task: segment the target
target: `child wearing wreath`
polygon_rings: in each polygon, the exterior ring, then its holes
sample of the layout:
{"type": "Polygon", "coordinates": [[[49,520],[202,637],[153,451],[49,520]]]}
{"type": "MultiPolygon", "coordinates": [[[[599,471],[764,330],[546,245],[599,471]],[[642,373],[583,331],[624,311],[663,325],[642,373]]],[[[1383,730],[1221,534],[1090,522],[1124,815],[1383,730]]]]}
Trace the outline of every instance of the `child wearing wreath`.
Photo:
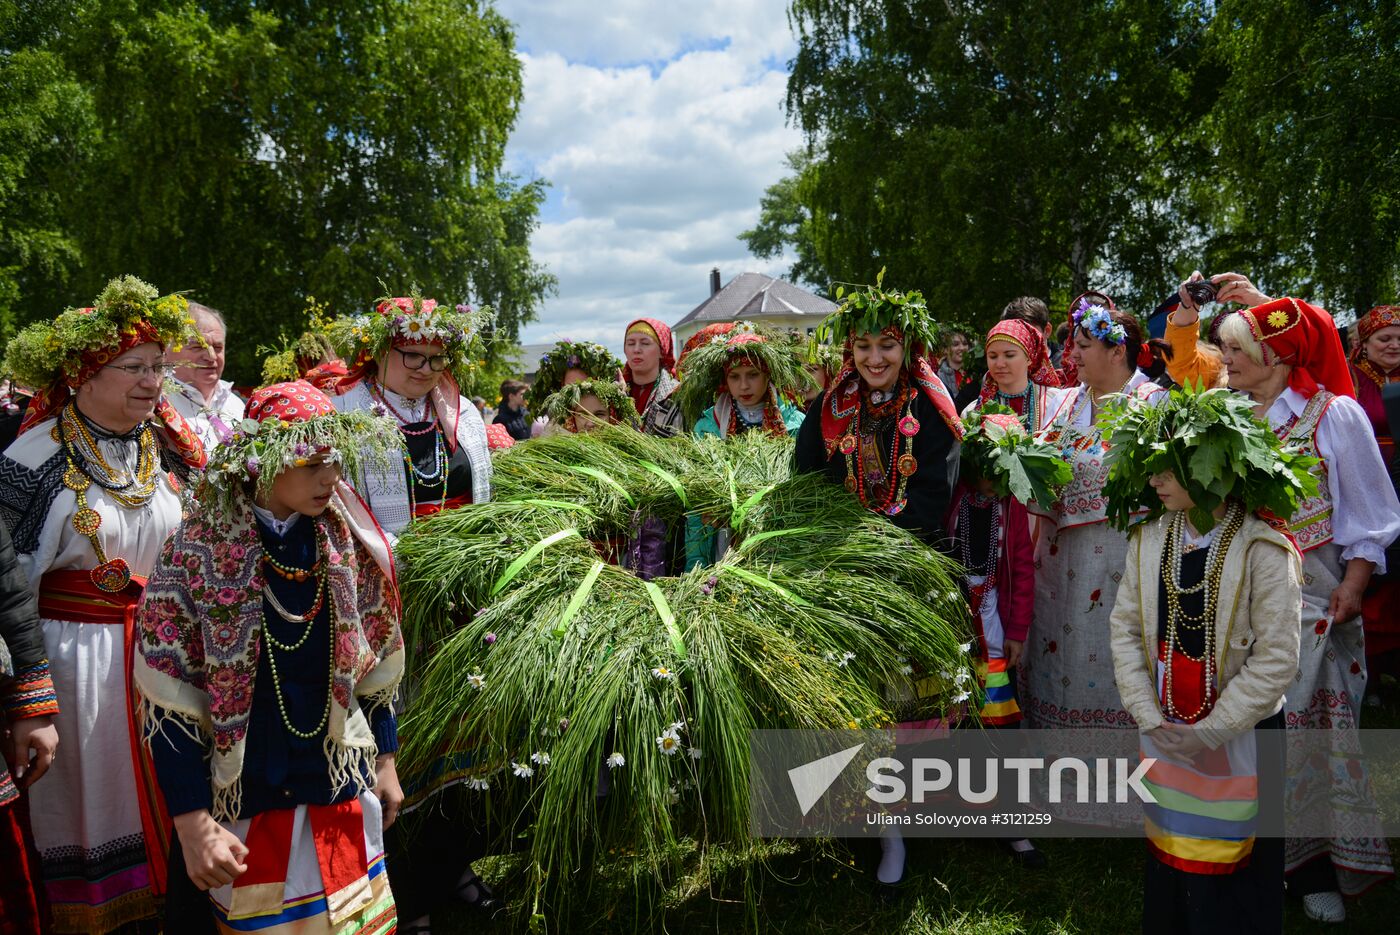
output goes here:
{"type": "MultiPolygon", "coordinates": [[[[302,380],[263,388],[249,399],[248,417],[211,458],[195,510],[168,539],[148,584],[136,625],[141,638],[133,678],[142,693],[145,733],[190,879],[207,894],[220,932],[383,933],[394,931],[397,915],[385,872],[383,838],[403,799],[394,764],[398,733],[392,704],[404,664],[399,604],[389,543],[368,510],[340,475],[368,458],[390,465],[399,439],[391,421],[362,410],[338,413],[328,396],[302,380]]],[[[170,919],[193,932],[197,919],[170,919]]]]}
{"type": "MultiPolygon", "coordinates": [[[[1018,728],[1023,717],[1016,700],[1012,672],[1019,662],[1031,623],[1035,589],[1034,555],[1026,502],[1052,503],[1072,472],[1054,448],[1028,434],[1014,410],[995,403],[986,403],[964,416],[961,478],[953,493],[946,525],[954,555],[966,570],[962,582],[978,637],[974,650],[978,656],[976,672],[983,693],[978,719],[982,725],[997,728],[1018,728]]],[[[1044,856],[1028,839],[1015,839],[1004,842],[1017,864],[1037,870],[1047,865],[1044,856]]]]}
{"type": "Polygon", "coordinates": [[[1275,435],[1252,414],[1250,401],[1220,388],[1199,392],[1174,389],[1161,407],[1124,407],[1111,414],[1110,474],[1106,489],[1113,523],[1126,526],[1132,511],[1146,504],[1150,517],[1132,530],[1123,580],[1109,621],[1117,688],[1141,732],[1142,756],[1156,758],[1145,779],[1158,802],[1146,805],[1145,826],[1150,854],[1145,879],[1143,926],[1144,932],[1282,932],[1284,878],[1283,839],[1255,837],[1258,816],[1282,809],[1283,751],[1259,746],[1256,730],[1282,730],[1284,695],[1297,671],[1300,641],[1300,557],[1294,541],[1261,516],[1288,516],[1317,483],[1307,470],[1313,460],[1282,449],[1275,435]]]}

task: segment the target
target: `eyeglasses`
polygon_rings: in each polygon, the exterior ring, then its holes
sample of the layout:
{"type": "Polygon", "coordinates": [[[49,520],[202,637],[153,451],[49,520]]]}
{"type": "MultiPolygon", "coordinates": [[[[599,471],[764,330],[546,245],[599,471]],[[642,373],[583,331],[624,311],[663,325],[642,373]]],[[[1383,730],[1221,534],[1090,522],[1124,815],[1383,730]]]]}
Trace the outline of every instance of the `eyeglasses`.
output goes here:
{"type": "Polygon", "coordinates": [[[109,364],[102,369],[110,369],[118,371],[134,379],[140,380],[148,376],[155,376],[160,378],[169,377],[174,369],[167,363],[163,361],[151,365],[133,363],[121,365],[109,364]]]}
{"type": "Polygon", "coordinates": [[[446,355],[439,355],[429,356],[416,352],[406,351],[398,347],[392,348],[402,355],[404,366],[410,370],[419,371],[426,365],[434,372],[443,372],[451,363],[451,357],[446,355]]]}

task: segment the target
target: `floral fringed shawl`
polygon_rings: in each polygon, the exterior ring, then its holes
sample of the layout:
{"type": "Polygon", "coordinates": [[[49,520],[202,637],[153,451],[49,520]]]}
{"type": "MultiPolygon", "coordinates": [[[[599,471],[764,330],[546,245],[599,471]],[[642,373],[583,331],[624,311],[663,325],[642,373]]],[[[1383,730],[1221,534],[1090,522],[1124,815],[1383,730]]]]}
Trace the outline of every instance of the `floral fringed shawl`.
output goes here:
{"type": "MultiPolygon", "coordinates": [[[[167,541],[148,583],[138,615],[140,659],[134,665],[134,680],[141,693],[146,741],[172,724],[210,747],[214,818],[227,821],[239,817],[243,760],[263,626],[262,544],[249,499],[239,496],[233,516],[215,515],[207,509],[190,516],[167,541]]],[[[376,747],[364,709],[392,703],[405,664],[399,602],[390,548],[357,494],[342,482],[326,513],[313,521],[324,526],[335,645],[331,713],[324,743],[330,780],[337,791],[373,772],[376,747]]]]}

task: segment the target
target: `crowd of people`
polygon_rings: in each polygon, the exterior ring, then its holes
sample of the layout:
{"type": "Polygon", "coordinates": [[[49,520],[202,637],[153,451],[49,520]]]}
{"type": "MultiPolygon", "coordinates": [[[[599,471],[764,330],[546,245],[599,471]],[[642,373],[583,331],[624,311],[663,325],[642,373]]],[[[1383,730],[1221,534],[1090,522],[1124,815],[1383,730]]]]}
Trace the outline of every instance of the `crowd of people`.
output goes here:
{"type": "MultiPolygon", "coordinates": [[[[1355,812],[1372,798],[1357,739],[1368,680],[1400,647],[1387,553],[1400,533],[1384,387],[1400,377],[1400,307],[1380,306],[1361,319],[1349,360],[1330,314],[1302,299],[1266,297],[1243,274],[1183,282],[1163,340],[1146,340],[1140,322],[1099,291],[1076,296],[1061,324],[1039,298],[1015,298],[985,336],[942,327],[917,296],[871,288],[833,314],[809,342],[744,321],[706,326],[680,349],[665,323],[645,317],[626,326],[621,361],[599,344],[562,341],[541,360],[533,386],[507,381],[491,424],[460,390],[482,311],[408,296],[336,319],[295,373],[240,398],[222,375],[228,327],[219,312],[127,277],[112,282],[93,304],[26,328],[8,347],[5,369],[30,394],[9,407],[18,430],[0,465],[0,672],[10,735],[0,776],[0,931],[102,933],[178,919],[167,931],[429,932],[433,915],[456,901],[495,914],[503,901],[472,867],[489,850],[480,797],[470,784],[397,772],[400,716],[415,704],[415,675],[432,648],[404,644],[394,548],[417,520],[491,500],[494,456],[534,438],[616,424],[662,438],[685,433],[724,440],[752,431],[792,440],[792,470],[819,475],[958,563],[974,630],[978,688],[965,719],[993,728],[1136,730],[1163,759],[1195,767],[1258,730],[1329,729],[1340,768],[1288,770],[1286,794],[1295,807],[1355,812]],[[406,794],[435,803],[434,819],[410,836],[397,821],[406,794]],[[1115,443],[1128,430],[1158,445],[1115,443]],[[1218,306],[1204,337],[1199,312],[1218,306]],[[970,376],[979,344],[986,374],[970,376]]],[[[1393,874],[1383,835],[1258,840],[1209,825],[1210,817],[1162,810],[1149,816],[1143,926],[1149,931],[1282,930],[1285,878],[1313,919],[1341,922],[1349,896],[1393,874]]],[[[692,514],[678,531],[650,519],[606,557],[647,579],[717,562],[738,534],[692,514]]],[[[875,879],[888,889],[904,879],[904,843],[886,832],[875,879]]],[[[1044,868],[1047,857],[1027,839],[1002,842],[1017,866],[1044,868]]]]}

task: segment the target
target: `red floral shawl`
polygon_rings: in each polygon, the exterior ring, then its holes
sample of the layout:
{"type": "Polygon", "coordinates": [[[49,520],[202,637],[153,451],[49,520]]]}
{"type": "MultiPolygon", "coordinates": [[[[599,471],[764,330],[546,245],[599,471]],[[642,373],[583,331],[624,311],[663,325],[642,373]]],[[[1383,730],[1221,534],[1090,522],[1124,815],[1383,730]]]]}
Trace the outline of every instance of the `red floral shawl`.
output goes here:
{"type": "MultiPolygon", "coordinates": [[[[262,546],[249,500],[240,497],[240,508],[231,518],[203,510],[188,518],[167,541],[146,588],[138,613],[139,656],[132,675],[142,694],[147,738],[174,725],[209,745],[215,819],[232,820],[239,813],[244,749],[255,684],[263,623],[262,546]]],[[[390,548],[359,496],[342,482],[327,512],[314,521],[323,524],[329,549],[327,561],[336,642],[331,711],[326,743],[331,781],[338,790],[373,768],[376,746],[361,708],[391,704],[405,664],[399,601],[390,548]]]]}

